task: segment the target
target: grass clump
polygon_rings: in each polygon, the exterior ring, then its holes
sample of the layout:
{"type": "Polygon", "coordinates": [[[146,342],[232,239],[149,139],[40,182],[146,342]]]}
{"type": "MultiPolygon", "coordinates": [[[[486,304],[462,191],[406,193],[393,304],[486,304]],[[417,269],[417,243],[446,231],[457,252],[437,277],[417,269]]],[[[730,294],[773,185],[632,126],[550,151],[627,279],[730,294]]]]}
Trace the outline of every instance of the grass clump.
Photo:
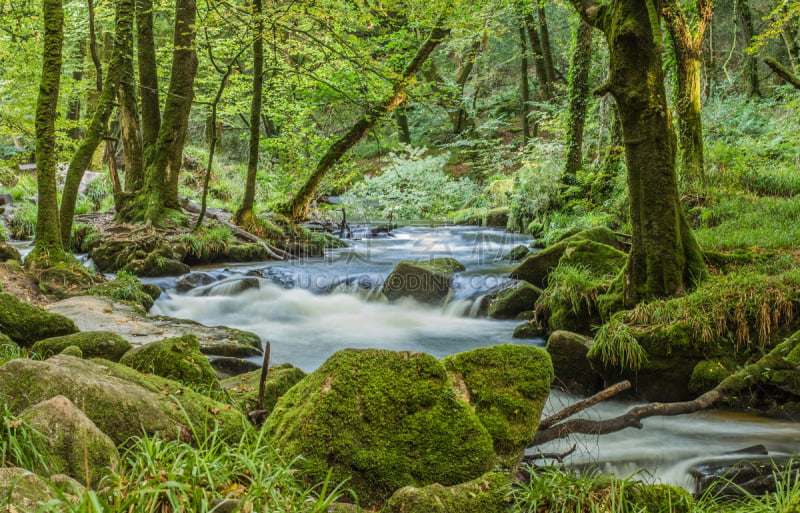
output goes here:
{"type": "Polygon", "coordinates": [[[234,240],[234,235],[228,228],[222,225],[216,225],[212,227],[202,227],[198,230],[190,234],[184,234],[178,240],[179,245],[186,251],[187,256],[202,261],[208,260],[225,253],[234,240]]]}
{"type": "Polygon", "coordinates": [[[607,289],[613,279],[611,275],[599,275],[586,265],[560,265],[548,275],[548,286],[543,292],[538,301],[537,305],[546,308],[552,312],[566,305],[575,316],[585,310],[591,312],[595,310],[597,297],[607,289]]]}
{"type": "Polygon", "coordinates": [[[767,249],[789,248],[796,249],[800,240],[800,197],[781,198],[777,197],[758,197],[747,195],[720,196],[713,205],[702,209],[701,216],[702,226],[695,232],[699,243],[705,248],[730,249],[746,248],[754,246],[767,249]]]}
{"type": "Polygon", "coordinates": [[[114,280],[93,287],[86,291],[86,295],[96,295],[109,297],[117,301],[127,302],[142,306],[148,311],[160,294],[160,290],[157,286],[149,284],[144,284],[133,274],[126,271],[120,271],[114,280]]]}
{"type": "Polygon", "coordinates": [[[638,370],[647,363],[648,357],[646,352],[627,325],[622,320],[624,314],[619,313],[612,316],[610,321],[600,327],[595,337],[595,343],[586,355],[590,358],[598,358],[607,366],[622,369],[638,370]]]}
{"type": "Polygon", "coordinates": [[[18,204],[14,208],[13,215],[8,222],[8,226],[9,234],[12,239],[25,240],[31,239],[34,235],[36,226],[37,216],[37,208],[36,204],[29,202],[23,202],[18,204]]]}
{"type": "Polygon", "coordinates": [[[35,472],[45,473],[49,469],[48,456],[39,449],[45,437],[23,420],[12,414],[7,404],[1,404],[0,409],[0,414],[2,418],[0,426],[0,466],[7,467],[19,467],[35,472]]]}

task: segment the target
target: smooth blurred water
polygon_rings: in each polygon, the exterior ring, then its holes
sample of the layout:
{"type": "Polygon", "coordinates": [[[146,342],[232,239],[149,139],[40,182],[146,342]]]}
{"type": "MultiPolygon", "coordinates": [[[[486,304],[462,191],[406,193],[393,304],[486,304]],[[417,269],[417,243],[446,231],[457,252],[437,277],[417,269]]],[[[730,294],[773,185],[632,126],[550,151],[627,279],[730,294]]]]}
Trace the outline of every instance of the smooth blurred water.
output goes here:
{"type": "MultiPolygon", "coordinates": [[[[408,227],[393,231],[394,237],[354,241],[349,248],[329,251],[325,258],[198,269],[220,280],[180,295],[173,290],[175,279],[158,280],[158,284],[169,291],[157,301],[151,312],[196,320],[208,325],[224,325],[251,331],[272,342],[272,363],[287,361],[310,372],[337,350],[345,348],[376,348],[421,351],[440,357],[478,347],[502,343],[522,343],[543,346],[545,341],[511,339],[517,321],[500,321],[474,317],[483,296],[510,283],[506,275],[515,265],[502,258],[515,246],[530,240],[498,230],[469,227],[408,227]],[[388,304],[380,292],[381,284],[398,261],[452,256],[464,264],[467,270],[456,277],[454,298],[441,308],[407,301],[388,304]],[[241,291],[243,278],[256,287],[241,291]]],[[[644,468],[655,480],[692,488],[687,469],[707,458],[763,443],[774,454],[796,453],[800,445],[800,425],[755,416],[712,411],[675,417],[657,417],[643,420],[644,429],[630,429],[604,436],[575,436],[540,447],[543,452],[564,452],[576,443],[578,449],[565,461],[581,465],[601,462],[601,468],[624,477],[644,468]]],[[[607,401],[583,413],[591,418],[608,418],[620,414],[634,405],[607,401]]],[[[552,413],[575,399],[554,391],[546,409],[552,413]]]]}

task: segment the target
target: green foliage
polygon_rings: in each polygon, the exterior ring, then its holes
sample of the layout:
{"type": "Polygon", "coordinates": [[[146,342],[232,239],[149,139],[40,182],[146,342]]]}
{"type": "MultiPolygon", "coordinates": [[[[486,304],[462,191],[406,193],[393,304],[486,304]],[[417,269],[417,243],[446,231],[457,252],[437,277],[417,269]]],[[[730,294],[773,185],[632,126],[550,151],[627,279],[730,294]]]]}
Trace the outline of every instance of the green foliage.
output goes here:
{"type": "Polygon", "coordinates": [[[94,211],[100,211],[105,200],[110,196],[111,192],[109,185],[104,176],[99,178],[96,178],[88,183],[85,196],[91,204],[94,211]]]}
{"type": "Polygon", "coordinates": [[[49,456],[38,449],[43,446],[44,436],[35,430],[25,421],[12,414],[7,404],[3,403],[0,407],[0,452],[0,464],[4,467],[20,467],[35,472],[45,474],[49,468],[48,460],[49,456]]]}
{"type": "Polygon", "coordinates": [[[140,280],[133,274],[123,270],[118,272],[114,280],[93,287],[86,291],[86,295],[93,295],[106,296],[118,301],[130,302],[141,306],[148,310],[153,304],[155,300],[160,294],[160,290],[156,286],[142,284],[140,280]]]}
{"type": "Polygon", "coordinates": [[[8,228],[11,239],[27,240],[33,237],[35,232],[37,217],[37,207],[35,203],[23,202],[15,205],[14,210],[13,217],[9,220],[7,228],[8,228]]]}
{"type": "Polygon", "coordinates": [[[699,243],[705,248],[731,249],[757,247],[772,249],[783,248],[797,248],[800,240],[800,197],[783,198],[775,197],[758,197],[738,195],[720,195],[712,205],[699,209],[701,225],[695,232],[699,243]]]}
{"type": "Polygon", "coordinates": [[[26,350],[13,343],[9,338],[1,334],[0,335],[0,365],[4,364],[7,362],[15,359],[26,358],[27,354],[26,350]]]}
{"type": "Polygon", "coordinates": [[[480,193],[478,187],[468,179],[452,179],[443,170],[449,156],[447,153],[425,157],[423,149],[409,149],[405,154],[390,154],[382,174],[367,178],[350,189],[343,197],[348,206],[348,210],[357,216],[386,218],[390,213],[397,219],[412,219],[444,217],[448,212],[459,209],[466,201],[480,193]]]}
{"type": "Polygon", "coordinates": [[[12,198],[15,204],[21,203],[29,200],[37,194],[37,186],[35,177],[27,174],[22,174],[19,178],[15,186],[11,190],[12,198]]]}
{"type": "Polygon", "coordinates": [[[642,367],[648,360],[647,354],[633,334],[623,322],[621,312],[612,316],[612,318],[597,331],[594,344],[587,355],[591,358],[599,356],[605,365],[623,370],[627,369],[636,370],[642,367]]]}
{"type": "Polygon", "coordinates": [[[537,305],[546,308],[550,311],[554,311],[567,305],[571,312],[576,315],[585,310],[591,312],[596,309],[596,302],[598,295],[606,290],[614,276],[598,274],[587,266],[583,265],[562,265],[557,266],[548,276],[548,285],[541,295],[537,305]]]}
{"type": "Polygon", "coordinates": [[[234,239],[233,233],[228,228],[223,225],[215,225],[212,227],[203,226],[195,232],[183,235],[178,239],[178,243],[183,247],[186,253],[200,260],[202,260],[225,252],[234,239]]]}

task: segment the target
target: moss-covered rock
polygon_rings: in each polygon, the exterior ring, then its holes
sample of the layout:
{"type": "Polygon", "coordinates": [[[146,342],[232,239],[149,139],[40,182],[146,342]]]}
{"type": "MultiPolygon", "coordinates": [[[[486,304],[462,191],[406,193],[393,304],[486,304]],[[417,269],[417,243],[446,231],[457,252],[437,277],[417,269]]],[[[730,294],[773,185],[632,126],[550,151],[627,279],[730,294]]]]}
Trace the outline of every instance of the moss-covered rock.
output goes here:
{"type": "Polygon", "coordinates": [[[59,354],[61,354],[78,358],[84,358],[83,351],[79,347],[75,346],[68,346],[62,350],[59,354]]]}
{"type": "Polygon", "coordinates": [[[553,376],[553,368],[548,354],[540,348],[526,345],[496,345],[472,350],[447,357],[444,361],[445,366],[456,384],[457,391],[473,406],[478,417],[492,438],[495,452],[501,463],[510,468],[517,464],[536,433],[544,404],[548,396],[553,376]]]}
{"type": "Polygon", "coordinates": [[[8,345],[17,346],[17,345],[11,338],[4,334],[4,333],[0,332],[0,346],[8,345]]]}
{"type": "Polygon", "coordinates": [[[486,212],[483,219],[483,226],[505,228],[508,223],[509,215],[509,207],[505,206],[492,209],[486,212]]]}
{"type": "Polygon", "coordinates": [[[526,257],[530,254],[530,250],[527,246],[523,245],[518,245],[511,250],[505,257],[506,260],[515,261],[520,261],[526,257]]]}
{"type": "Polygon", "coordinates": [[[182,384],[153,375],[146,375],[120,364],[100,359],[86,360],[63,355],[57,355],[45,361],[22,359],[13,360],[0,367],[0,395],[15,413],[58,395],[63,395],[80,407],[99,429],[110,436],[117,445],[125,443],[131,437],[145,434],[193,441],[192,434],[203,437],[219,426],[222,438],[232,441],[239,440],[244,430],[253,429],[244,416],[233,408],[187,389],[182,384]],[[191,421],[194,431],[188,426],[191,421]]]}
{"type": "Polygon", "coordinates": [[[0,508],[5,512],[21,512],[36,511],[45,503],[55,498],[55,494],[44,479],[22,468],[6,467],[0,469],[0,508]]]}
{"type": "Polygon", "coordinates": [[[507,511],[509,505],[507,497],[511,484],[510,478],[504,474],[496,473],[489,473],[479,478],[459,485],[446,487],[439,484],[435,484],[420,488],[408,486],[400,489],[395,492],[381,511],[383,513],[503,513],[507,511]]]}
{"type": "Polygon", "coordinates": [[[84,292],[85,295],[102,296],[109,297],[117,301],[124,301],[140,305],[147,311],[160,296],[161,291],[157,286],[150,284],[143,284],[133,274],[122,272],[117,275],[115,280],[109,281],[93,287],[84,292]]]}
{"type": "Polygon", "coordinates": [[[214,276],[201,272],[190,272],[190,273],[178,279],[175,286],[177,291],[183,293],[187,292],[192,289],[213,283],[218,280],[214,276]]]}
{"type": "Polygon", "coordinates": [[[496,319],[514,319],[520,314],[526,312],[532,312],[539,297],[542,291],[536,287],[526,282],[520,282],[510,287],[499,292],[490,305],[488,311],[489,317],[496,319]]]}
{"type": "Polygon", "coordinates": [[[323,480],[331,466],[333,482],[349,479],[345,485],[356,492],[362,505],[382,503],[396,490],[404,486],[424,486],[438,482],[449,486],[473,479],[490,470],[494,463],[492,439],[470,406],[460,399],[442,363],[431,356],[421,353],[350,349],[337,352],[319,368],[293,387],[279,400],[264,427],[273,443],[288,459],[303,455],[299,463],[302,474],[311,484],[323,480]]]}
{"type": "Polygon", "coordinates": [[[54,337],[38,341],[32,345],[32,352],[46,358],[60,353],[69,346],[75,346],[79,348],[83,356],[87,358],[102,358],[117,362],[132,346],[127,340],[114,333],[106,331],[86,331],[58,337],[54,337]]]}
{"type": "Polygon", "coordinates": [[[464,265],[451,258],[436,258],[426,261],[417,262],[413,261],[404,261],[397,264],[384,283],[382,290],[384,294],[390,301],[402,298],[412,298],[422,303],[441,304],[449,294],[452,286],[452,277],[454,273],[465,271],[464,265]]]}
{"type": "Polygon", "coordinates": [[[194,335],[188,334],[180,337],[170,338],[155,342],[129,350],[119,359],[120,363],[134,369],[177,381],[189,385],[197,385],[219,391],[220,386],[215,373],[207,359],[200,351],[199,343],[194,335]]]}
{"type": "Polygon", "coordinates": [[[540,338],[545,336],[546,332],[538,322],[534,320],[529,320],[517,326],[514,331],[512,337],[522,339],[540,338]]]}
{"type": "Polygon", "coordinates": [[[0,241],[0,262],[4,262],[9,260],[13,260],[20,261],[22,260],[21,255],[17,249],[9,245],[4,242],[0,241]]]}
{"type": "Polygon", "coordinates": [[[600,389],[602,385],[602,379],[594,370],[588,360],[587,354],[593,343],[591,338],[575,333],[560,330],[554,332],[549,336],[546,347],[552,361],[555,375],[554,386],[572,394],[581,395],[588,395],[600,389]]]}
{"type": "Polygon", "coordinates": [[[573,241],[568,241],[563,253],[559,261],[559,265],[565,265],[582,266],[587,268],[597,275],[608,275],[615,276],[621,271],[627,260],[626,254],[607,244],[590,240],[577,240],[573,241]]]}
{"type": "Polygon", "coordinates": [[[615,234],[609,228],[601,227],[581,231],[553,244],[542,250],[532,254],[523,260],[511,273],[512,278],[524,280],[538,287],[543,287],[547,285],[547,276],[558,264],[567,249],[580,241],[591,241],[603,244],[613,248],[617,243],[615,234]]]}
{"type": "Polygon", "coordinates": [[[32,427],[44,435],[41,449],[50,456],[50,472],[54,474],[63,473],[84,483],[96,486],[103,477],[116,468],[119,461],[119,454],[115,443],[105,434],[74,404],[65,396],[57,396],[39,403],[26,410],[21,416],[32,427]]]}
{"type": "Polygon", "coordinates": [[[689,391],[696,395],[700,395],[712,389],[718,385],[735,371],[736,365],[732,359],[723,357],[711,360],[704,360],[698,363],[693,369],[689,384],[689,391]]]}
{"type": "Polygon", "coordinates": [[[222,380],[261,370],[261,365],[249,360],[232,357],[216,357],[210,360],[211,367],[215,372],[218,379],[222,380]]]}
{"type": "MultiPolygon", "coordinates": [[[[270,367],[265,382],[265,389],[263,409],[267,412],[271,412],[279,398],[283,396],[289,389],[300,381],[306,375],[302,370],[286,363],[270,367]]],[[[249,412],[255,408],[258,397],[261,369],[220,381],[221,385],[228,393],[233,403],[243,412],[249,412]]]]}
{"type": "Polygon", "coordinates": [[[0,292],[0,330],[17,343],[24,347],[30,347],[34,342],[47,338],[75,333],[79,330],[70,319],[61,315],[49,312],[43,309],[22,301],[10,294],[0,292]]]}

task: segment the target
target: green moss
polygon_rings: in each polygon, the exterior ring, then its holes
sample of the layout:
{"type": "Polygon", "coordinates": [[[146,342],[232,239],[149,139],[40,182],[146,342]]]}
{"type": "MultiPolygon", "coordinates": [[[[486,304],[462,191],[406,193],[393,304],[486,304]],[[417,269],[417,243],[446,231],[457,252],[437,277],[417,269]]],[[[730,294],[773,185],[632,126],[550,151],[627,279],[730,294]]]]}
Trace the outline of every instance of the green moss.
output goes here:
{"type": "Polygon", "coordinates": [[[158,341],[133,349],[124,354],[119,361],[124,365],[143,372],[148,372],[189,385],[198,385],[216,390],[222,389],[207,359],[200,351],[199,344],[196,337],[190,333],[179,337],[171,338],[158,341]]]}
{"type": "MultiPolygon", "coordinates": [[[[22,260],[21,256],[18,250],[15,248],[6,244],[0,240],[0,262],[5,262],[9,260],[13,260],[21,262],[22,260]]],[[[2,236],[2,230],[0,230],[0,236],[2,236]]]]}
{"type": "Polygon", "coordinates": [[[518,245],[511,250],[505,257],[508,260],[515,261],[519,261],[526,257],[530,253],[530,249],[524,245],[518,245]]]}
{"type": "Polygon", "coordinates": [[[553,378],[553,368],[548,354],[540,348],[523,345],[497,345],[473,350],[448,357],[444,361],[445,366],[452,375],[458,391],[463,394],[475,408],[475,412],[493,439],[495,453],[505,465],[512,467],[517,464],[525,449],[533,439],[553,378]]]}
{"type": "Polygon", "coordinates": [[[470,407],[459,399],[442,363],[431,356],[420,353],[352,349],[337,352],[320,367],[287,392],[278,402],[264,427],[275,445],[289,458],[302,456],[300,463],[306,481],[316,483],[325,477],[331,465],[334,483],[350,478],[345,485],[356,492],[363,506],[383,502],[397,489],[404,486],[423,486],[437,482],[448,486],[472,479],[491,469],[494,461],[491,437],[470,407]]]}
{"type": "MultiPolygon", "coordinates": [[[[305,376],[305,372],[287,363],[270,367],[265,382],[265,389],[263,409],[268,412],[272,411],[278,399],[305,376]]],[[[249,412],[255,408],[258,396],[261,370],[255,371],[225,379],[220,384],[228,393],[232,401],[242,412],[249,412]]]]}
{"type": "Polygon", "coordinates": [[[498,227],[505,228],[508,223],[509,213],[509,207],[505,206],[492,209],[486,212],[483,217],[482,225],[489,227],[498,227]]]}
{"type": "Polygon", "coordinates": [[[384,283],[382,290],[385,296],[390,300],[394,300],[404,297],[409,297],[424,303],[435,304],[443,302],[450,292],[453,274],[465,270],[464,265],[452,258],[437,258],[419,262],[411,261],[403,261],[397,264],[384,283]]]}
{"type": "Polygon", "coordinates": [[[121,271],[117,275],[115,280],[104,283],[91,288],[84,293],[87,295],[93,295],[109,297],[117,301],[122,301],[141,305],[145,310],[149,310],[161,293],[160,289],[156,286],[151,284],[142,284],[135,275],[125,271],[121,271]]]}
{"type": "Polygon", "coordinates": [[[700,395],[714,388],[735,371],[735,362],[729,358],[721,358],[712,360],[704,360],[698,363],[693,369],[689,384],[689,390],[696,395],[700,395]]]}
{"type": "Polygon", "coordinates": [[[120,336],[114,333],[102,331],[88,331],[57,337],[49,338],[36,342],[32,347],[33,352],[45,358],[60,353],[66,348],[72,346],[79,348],[83,356],[89,358],[98,357],[113,361],[119,361],[123,354],[132,348],[131,344],[120,336]]]}
{"type": "Polygon", "coordinates": [[[34,342],[47,338],[75,333],[79,330],[70,319],[61,315],[49,312],[43,309],[24,302],[7,293],[0,293],[0,330],[6,335],[23,347],[30,347],[34,342]]]}
{"type": "Polygon", "coordinates": [[[60,353],[61,354],[78,358],[84,358],[83,351],[79,347],[72,345],[64,348],[60,353]]]}
{"type": "Polygon", "coordinates": [[[534,338],[538,338],[547,335],[538,322],[531,320],[517,326],[513,333],[513,338],[527,339],[534,338]]]}
{"type": "Polygon", "coordinates": [[[519,284],[511,288],[501,291],[491,303],[488,310],[489,317],[496,319],[511,319],[516,318],[518,314],[528,311],[533,311],[535,304],[542,292],[540,289],[526,282],[520,282],[519,284]]]}
{"type": "Polygon", "coordinates": [[[461,484],[449,487],[436,484],[421,488],[405,487],[395,492],[381,512],[386,513],[502,513],[507,511],[509,505],[506,496],[512,484],[511,480],[508,476],[498,473],[489,473],[477,479],[461,484]]]}

